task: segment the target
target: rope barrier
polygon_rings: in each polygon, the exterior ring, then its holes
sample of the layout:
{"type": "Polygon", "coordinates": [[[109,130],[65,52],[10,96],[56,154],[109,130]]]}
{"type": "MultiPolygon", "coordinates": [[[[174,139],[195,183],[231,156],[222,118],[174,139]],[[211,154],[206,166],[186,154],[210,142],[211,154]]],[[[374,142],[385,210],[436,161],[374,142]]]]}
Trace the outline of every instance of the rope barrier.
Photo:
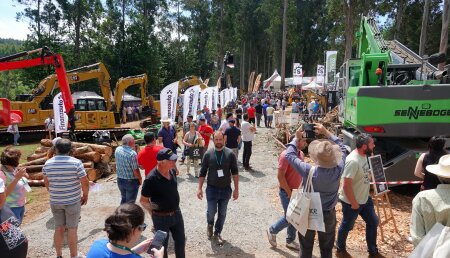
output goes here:
{"type": "Polygon", "coordinates": [[[409,184],[421,184],[424,182],[422,181],[392,181],[388,182],[372,182],[369,184],[382,184],[393,185],[397,185],[402,184],[400,185],[409,184]]]}

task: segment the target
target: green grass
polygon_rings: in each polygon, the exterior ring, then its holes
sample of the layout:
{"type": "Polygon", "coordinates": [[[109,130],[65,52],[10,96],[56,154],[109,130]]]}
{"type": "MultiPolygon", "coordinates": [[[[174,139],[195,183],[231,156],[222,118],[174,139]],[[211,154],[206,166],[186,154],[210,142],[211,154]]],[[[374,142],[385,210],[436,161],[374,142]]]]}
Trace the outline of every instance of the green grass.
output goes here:
{"type": "MultiPolygon", "coordinates": [[[[22,152],[21,160],[20,158],[20,163],[22,163],[27,162],[26,158],[30,155],[33,154],[37,147],[41,146],[40,145],[39,143],[34,143],[30,144],[21,144],[18,146],[13,146],[18,149],[22,152]]],[[[0,153],[4,151],[3,150],[8,146],[4,146],[0,147],[0,153]]]]}

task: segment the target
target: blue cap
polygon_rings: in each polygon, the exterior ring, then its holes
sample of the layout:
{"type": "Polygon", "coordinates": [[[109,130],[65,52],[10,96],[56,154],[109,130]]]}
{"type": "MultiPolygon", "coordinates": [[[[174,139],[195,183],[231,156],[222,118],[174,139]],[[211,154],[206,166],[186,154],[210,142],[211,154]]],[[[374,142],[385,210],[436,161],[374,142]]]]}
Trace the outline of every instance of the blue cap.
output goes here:
{"type": "Polygon", "coordinates": [[[177,156],[172,150],[168,148],[165,148],[161,150],[157,153],[157,161],[168,160],[176,161],[178,157],[177,156]]]}

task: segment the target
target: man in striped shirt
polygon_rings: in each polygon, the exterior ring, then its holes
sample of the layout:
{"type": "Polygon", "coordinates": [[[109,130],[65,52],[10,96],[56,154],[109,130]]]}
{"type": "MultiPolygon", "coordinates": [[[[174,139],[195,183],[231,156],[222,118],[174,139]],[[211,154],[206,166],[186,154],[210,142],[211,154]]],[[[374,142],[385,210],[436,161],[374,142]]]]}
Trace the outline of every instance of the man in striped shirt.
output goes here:
{"type": "Polygon", "coordinates": [[[66,139],[61,139],[56,142],[55,148],[56,155],[45,163],[43,170],[45,184],[50,194],[50,206],[54,217],[55,223],[54,244],[56,249],[57,257],[62,257],[62,248],[64,237],[65,228],[69,229],[67,238],[71,257],[78,257],[77,244],[77,228],[80,216],[81,206],[86,204],[88,200],[89,183],[82,162],[74,157],[68,156],[72,146],[70,140],[66,139]]]}
{"type": "Polygon", "coordinates": [[[137,196],[139,187],[142,183],[142,178],[139,169],[137,158],[137,153],[133,149],[135,145],[135,140],[131,134],[127,134],[122,137],[122,146],[117,147],[115,154],[116,165],[117,181],[118,186],[121,193],[121,204],[128,202],[135,203],[137,196]]]}

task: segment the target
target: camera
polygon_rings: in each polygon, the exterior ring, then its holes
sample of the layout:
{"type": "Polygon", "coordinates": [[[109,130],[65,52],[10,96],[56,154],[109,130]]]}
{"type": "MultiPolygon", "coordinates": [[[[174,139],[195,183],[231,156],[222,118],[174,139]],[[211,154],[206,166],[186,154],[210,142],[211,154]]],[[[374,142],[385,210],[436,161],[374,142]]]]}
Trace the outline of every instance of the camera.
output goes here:
{"type": "Polygon", "coordinates": [[[315,133],[314,129],[315,130],[314,126],[316,125],[312,124],[307,124],[309,123],[305,124],[304,123],[303,128],[304,129],[306,136],[306,138],[311,139],[315,138],[315,133]]]}

